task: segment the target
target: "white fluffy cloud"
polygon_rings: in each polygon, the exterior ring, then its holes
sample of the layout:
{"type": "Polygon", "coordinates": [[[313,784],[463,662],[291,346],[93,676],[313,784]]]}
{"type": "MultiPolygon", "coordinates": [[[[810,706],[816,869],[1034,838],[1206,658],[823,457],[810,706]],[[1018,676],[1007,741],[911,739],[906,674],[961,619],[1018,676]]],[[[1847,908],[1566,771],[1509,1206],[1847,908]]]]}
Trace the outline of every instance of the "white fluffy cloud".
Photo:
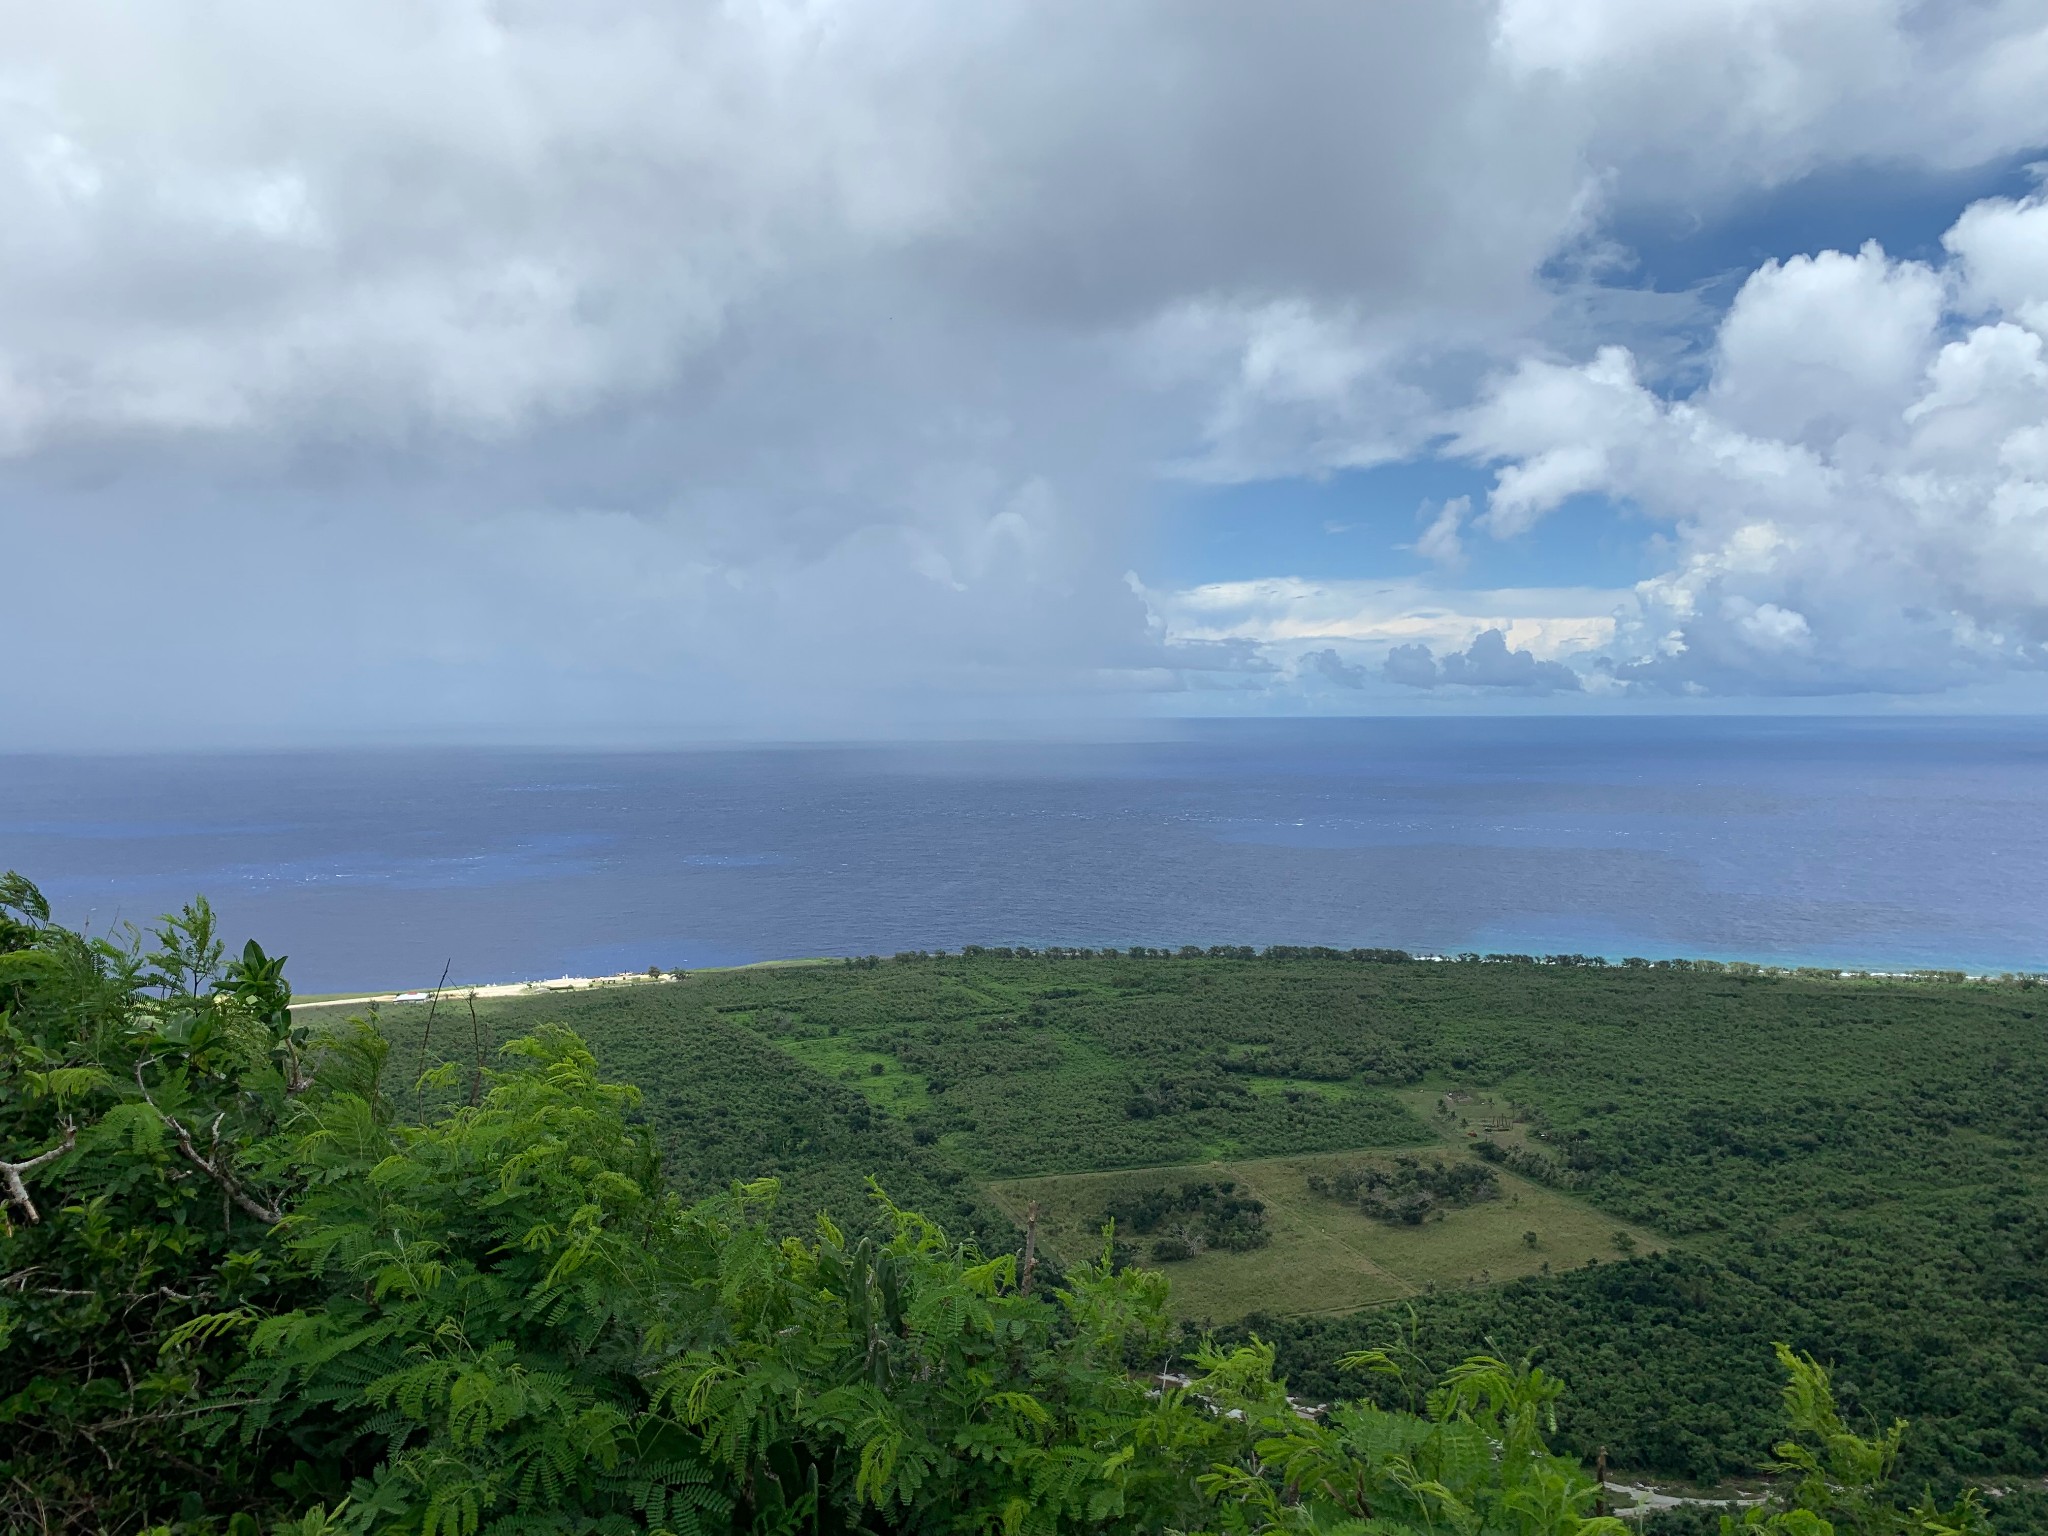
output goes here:
{"type": "Polygon", "coordinates": [[[1608,659],[1615,675],[1648,686],[1688,691],[1816,693],[1935,690],[2048,660],[2048,198],[1982,201],[1968,210],[1944,239],[1951,258],[1942,269],[1889,259],[1877,246],[1763,265],[1744,284],[1718,331],[1709,383],[1690,398],[1665,400],[1641,382],[1628,352],[1610,347],[1582,366],[1529,361],[1499,380],[1462,422],[1458,450],[1500,464],[1485,520],[1502,537],[1520,534],[1570,494],[1597,490],[1672,526],[1675,563],[1640,587],[1608,659]]]}
{"type": "MultiPolygon", "coordinates": [[[[1264,691],[1292,687],[1311,704],[1328,704],[1331,688],[1395,701],[1415,688],[1548,694],[1580,691],[1588,685],[1578,666],[1600,655],[1618,633],[1616,616],[1633,602],[1627,591],[1595,588],[1445,590],[1421,581],[1365,582],[1270,578],[1163,591],[1140,589],[1157,627],[1181,645],[1250,647],[1252,655],[1286,662],[1264,691]]],[[[1592,687],[1613,689],[1611,681],[1595,675],[1592,687]]],[[[1203,665],[1199,654],[1187,656],[1190,669],[1203,665]]]]}
{"type": "MultiPolygon", "coordinates": [[[[923,716],[1068,709],[1208,674],[1257,680],[1252,635],[1178,631],[1124,582],[1161,477],[1239,480],[1385,462],[1424,451],[1477,382],[1558,312],[1544,264],[1598,240],[1603,211],[1633,197],[1713,198],[1842,159],[1887,154],[1948,166],[2048,141],[2048,23],[2022,3],[1929,10],[1875,0],[1642,7],[1619,0],[1467,0],[1422,7],[914,0],[860,7],[823,0],[468,0],[451,5],[280,3],[191,13],[98,1],[0,5],[0,522],[14,621],[55,664],[0,680],[1,745],[479,729],[645,734],[865,726],[923,716]],[[208,717],[127,687],[142,661],[265,693],[265,718],[208,717]]],[[[1619,420],[1591,447],[1564,429],[1519,450],[1485,525],[1500,533],[1540,515],[1561,487],[1605,485],[1638,441],[1619,420]]],[[[2030,215],[1977,210],[1955,232],[1962,312],[2029,327],[2030,215]]],[[[2005,409],[2019,353],[1983,342],[1911,431],[1932,455],[2005,409]]],[[[1881,415],[1916,343],[1908,316],[1828,410],[1881,415]]],[[[1727,425],[1808,393],[1763,363],[1744,375],[1729,337],[1727,425]]],[[[1593,411],[1670,414],[1638,391],[1565,369],[1549,386],[1593,411]]],[[[1551,622],[1476,596],[1424,644],[1467,648],[1485,627],[1551,622]]],[[[1789,595],[1757,594],[1752,629],[1805,613],[1813,655],[1828,654],[1829,630],[1789,595]]],[[[1893,308],[1934,278],[1842,257],[1893,308]]],[[[1423,536],[1454,567],[1456,523],[1423,536]]],[[[1777,320],[1757,301],[1757,355],[1777,320]]]]}

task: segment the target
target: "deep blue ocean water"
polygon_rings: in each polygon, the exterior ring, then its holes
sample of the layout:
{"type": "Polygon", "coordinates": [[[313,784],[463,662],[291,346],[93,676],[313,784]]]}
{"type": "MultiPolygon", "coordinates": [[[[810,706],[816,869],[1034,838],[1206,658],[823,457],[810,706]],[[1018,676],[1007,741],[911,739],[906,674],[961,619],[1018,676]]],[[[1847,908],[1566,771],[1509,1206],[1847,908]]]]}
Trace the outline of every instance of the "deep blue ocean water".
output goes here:
{"type": "Polygon", "coordinates": [[[645,754],[483,750],[156,757],[0,757],[0,862],[40,882],[67,921],[102,931],[207,893],[236,943],[249,934],[289,955],[300,992],[431,984],[451,959],[454,979],[479,981],[963,945],[1292,943],[1735,958],[1882,968],[2048,969],[2048,723],[2030,720],[1491,719],[1206,724],[1145,744],[749,748],[645,754]]]}

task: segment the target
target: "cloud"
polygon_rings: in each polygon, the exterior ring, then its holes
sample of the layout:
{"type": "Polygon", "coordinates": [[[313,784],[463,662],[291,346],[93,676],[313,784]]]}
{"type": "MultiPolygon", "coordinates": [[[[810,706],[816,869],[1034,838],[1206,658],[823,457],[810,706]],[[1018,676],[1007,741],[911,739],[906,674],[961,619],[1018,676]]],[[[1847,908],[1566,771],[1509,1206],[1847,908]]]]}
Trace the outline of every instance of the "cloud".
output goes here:
{"type": "Polygon", "coordinates": [[[1965,313],[1982,316],[2006,312],[2019,324],[2038,335],[2048,334],[2048,205],[2039,195],[2025,200],[2003,198],[1983,200],[1968,208],[1943,238],[1943,246],[1957,259],[1961,281],[1959,306],[1965,313]]]}
{"type": "Polygon", "coordinates": [[[49,574],[12,614],[65,658],[61,671],[0,683],[12,740],[186,740],[451,730],[725,734],[1076,708],[1216,670],[1168,652],[1121,577],[1139,553],[1149,486],[1164,463],[1218,456],[1204,432],[1288,471],[1312,456],[1329,402],[1380,380],[1429,319],[1528,304],[1583,177],[1568,130],[1530,137],[1446,107],[1499,89],[1482,6],[1397,16],[1328,6],[1259,19],[1222,7],[907,3],[884,13],[817,5],[558,3],[426,11],[384,0],[336,11],[292,3],[186,28],[164,13],[89,1],[73,8],[7,4],[9,59],[0,73],[0,533],[12,557],[49,574]],[[194,675],[231,666],[273,702],[261,717],[194,724],[177,704],[105,705],[142,653],[194,675]],[[206,603],[162,634],[156,595],[234,581],[293,593],[288,622],[256,603],[206,603]]]}
{"type": "Polygon", "coordinates": [[[1478,635],[1466,649],[1435,658],[1427,646],[1417,643],[1396,647],[1388,655],[1381,669],[1387,680],[1412,687],[1429,688],[1447,685],[1541,693],[1580,691],[1583,685],[1577,672],[1560,661],[1540,660],[1528,650],[1510,648],[1503,630],[1491,628],[1478,635]]]}
{"type": "MultiPolygon", "coordinates": [[[[1581,691],[1586,685],[1575,664],[1597,657],[1617,635],[1617,613],[1634,602],[1630,592],[1599,589],[1512,589],[1493,591],[1445,591],[1417,582],[1309,582],[1291,577],[1163,591],[1136,588],[1176,655],[1195,656],[1197,647],[1230,644],[1248,649],[1230,655],[1292,659],[1285,672],[1266,681],[1267,691],[1282,698],[1290,677],[1302,698],[1326,698],[1328,688],[1390,699],[1400,692],[1383,684],[1425,688],[1453,685],[1452,694],[1513,692],[1538,696],[1581,691]]],[[[1612,690],[1613,681],[1596,675],[1595,686],[1612,690]]]]}
{"type": "MultiPolygon", "coordinates": [[[[1605,0],[1251,10],[1199,0],[893,5],[535,0],[495,7],[282,3],[220,12],[200,28],[161,8],[0,0],[0,542],[37,580],[12,589],[10,619],[57,662],[0,677],[6,744],[199,744],[474,732],[565,738],[829,732],[962,717],[1104,710],[1205,677],[1287,687],[1302,638],[1239,633],[1177,596],[1171,623],[1122,574],[1144,560],[1162,478],[1246,482],[1425,455],[1475,388],[1539,340],[1650,303],[1597,289],[1602,219],[1634,198],[1706,199],[1872,154],[1952,167],[2048,140],[2048,25],[2020,2],[1908,11],[1878,0],[1643,7],[1605,0]],[[143,660],[162,673],[241,687],[264,707],[226,716],[128,686],[143,660]],[[1570,254],[1590,277],[1560,296],[1549,263],[1570,254]]],[[[1500,426],[1503,485],[1478,521],[1495,534],[1531,525],[1565,488],[1626,476],[1664,402],[1553,361],[1557,419],[1607,410],[1583,435],[1500,426]]],[[[1490,624],[1539,657],[1613,623],[1613,606],[1563,615],[1419,589],[1357,621],[1381,643],[1466,648],[1490,624]]],[[[1961,309],[2028,331],[2034,213],[1981,209],[1952,234],[1961,309]]],[[[2011,404],[2016,340],[1954,359],[1916,437],[1964,456],[2011,404]]],[[[1833,630],[1802,592],[1758,591],[1729,644],[1765,645],[1777,611],[1809,620],[1808,666],[1825,675],[1833,630]]],[[[1806,395],[1769,368],[1744,372],[1729,338],[1729,430],[1806,395]]],[[[1896,305],[1896,345],[1914,347],[1914,272],[1857,268],[1841,302],[1896,305]]],[[[1880,415],[1910,357],[1889,360],[1800,431],[1880,415]]],[[[1817,295],[1757,295],[1756,355],[1817,295]]],[[[1465,538],[1447,506],[1420,542],[1448,570],[1465,538]]]]}
{"type": "Polygon", "coordinates": [[[1967,6],[1917,7],[1890,0],[1670,0],[1647,6],[1628,0],[1508,0],[1499,10],[1496,42],[1509,72],[1569,93],[1588,122],[1591,161],[1664,177],[1673,202],[1698,201],[1715,190],[1783,182],[1826,159],[1910,160],[1961,168],[2048,141],[2048,109],[2038,91],[2048,63],[2048,28],[2030,0],[1991,0],[1967,6]]]}
{"type": "Polygon", "coordinates": [[[1460,534],[1462,526],[1471,513],[1470,497],[1461,496],[1446,500],[1414,546],[1415,552],[1440,567],[1453,570],[1461,568],[1465,563],[1466,556],[1460,534]]]}
{"type": "Polygon", "coordinates": [[[1397,644],[1421,640],[1439,648],[1462,649],[1488,629],[1502,629],[1512,641],[1547,659],[1605,646],[1616,636],[1616,612],[1634,600],[1625,588],[1446,589],[1418,580],[1368,581],[1314,581],[1289,576],[1161,590],[1134,585],[1157,630],[1177,642],[1233,640],[1291,654],[1332,641],[1353,644],[1397,644]]]}
{"type": "Polygon", "coordinates": [[[1348,689],[1358,689],[1366,686],[1370,674],[1365,668],[1344,662],[1335,648],[1327,648],[1304,654],[1297,665],[1303,674],[1311,674],[1324,681],[1348,689]]]}
{"type": "Polygon", "coordinates": [[[1570,494],[1598,490],[1672,527],[1674,564],[1639,585],[1607,659],[1614,675],[1642,687],[1682,692],[1794,694],[1939,691],[2048,660],[2048,201],[2041,196],[1981,202],[1965,212],[1944,240],[1951,259],[1941,268],[1889,258],[1878,246],[1765,264],[1750,275],[1718,329],[1707,384],[1687,398],[1664,399],[1642,381],[1627,350],[1607,347],[1578,367],[1531,359],[1498,378],[1461,424],[1456,450],[1499,465],[1483,522],[1499,537],[1520,534],[1570,494]]]}
{"type": "Polygon", "coordinates": [[[1854,256],[1835,251],[1764,264],[1744,283],[1719,328],[1703,407],[1719,421],[1749,436],[1824,446],[1848,437],[1884,438],[1915,397],[1936,345],[1945,296],[1942,280],[1931,268],[1916,262],[1891,262],[1873,241],[1854,256]]]}
{"type": "MultiPolygon", "coordinates": [[[[2048,145],[2048,25],[2033,0],[1993,0],[1967,7],[1909,7],[1892,0],[1503,0],[1492,8],[1491,57],[1500,94],[1472,110],[1492,126],[1533,136],[1518,147],[1525,155],[1557,133],[1574,141],[1588,173],[1575,184],[1547,260],[1562,287],[1466,283],[1459,303],[1391,311],[1339,303],[1281,303],[1286,356],[1321,359],[1321,368],[1272,371],[1274,306],[1266,299],[1247,309],[1205,300],[1210,333],[1222,337],[1221,317],[1236,317],[1239,368],[1207,423],[1201,473],[1219,479],[1369,466],[1419,453],[1441,428],[1441,406],[1530,339],[1573,345],[1602,332],[1661,369],[1672,364],[1673,336],[1702,317],[1699,296],[1604,280],[1626,256],[1606,236],[1607,213],[1663,207],[1694,221],[1820,168],[1854,163],[1881,179],[1890,164],[1957,170],[2048,145]]],[[[1559,457],[1543,469],[1566,479],[1593,471],[1559,457]]],[[[1497,526],[1512,532],[1514,513],[1502,511],[1497,526]]]]}
{"type": "Polygon", "coordinates": [[[1406,686],[1429,689],[1438,686],[1442,679],[1442,673],[1429,647],[1418,642],[1394,647],[1382,663],[1382,674],[1388,681],[1406,686]]]}

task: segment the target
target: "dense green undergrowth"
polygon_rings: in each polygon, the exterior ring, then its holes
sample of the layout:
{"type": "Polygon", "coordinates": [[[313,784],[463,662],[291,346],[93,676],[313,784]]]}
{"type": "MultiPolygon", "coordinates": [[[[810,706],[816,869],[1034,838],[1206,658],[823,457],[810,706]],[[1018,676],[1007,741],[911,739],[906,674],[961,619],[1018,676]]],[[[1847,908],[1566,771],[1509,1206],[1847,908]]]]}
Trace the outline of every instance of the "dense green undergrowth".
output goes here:
{"type": "MultiPolygon", "coordinates": [[[[425,1021],[394,1038],[369,1021],[294,1022],[282,963],[252,944],[229,961],[202,903],[128,944],[91,941],[54,925],[34,888],[11,876],[0,890],[0,1524],[9,1530],[204,1533],[819,1532],[1275,1531],[1620,1536],[1586,1470],[1551,1444],[1564,1391],[1552,1370],[1480,1350],[1441,1360],[1447,1316],[1325,1355],[1337,1405],[1307,1417],[1287,1398],[1274,1344],[1255,1337],[1210,1342],[1172,1323],[1164,1278],[1104,1259],[1054,1274],[1019,1253],[967,1186],[968,1145],[921,1138],[915,1097],[895,1107],[799,1064],[756,1014],[677,987],[699,1055],[650,1072],[646,1094],[617,1079],[631,1049],[673,1049],[623,1006],[595,1056],[577,1032],[509,1010],[430,1040],[425,1021]],[[980,1242],[865,1186],[853,1221],[833,1220],[877,1167],[990,1233],[980,1242]]],[[[1743,1523],[1770,1536],[1942,1536],[1985,1529],[1974,1498],[1910,1504],[1899,1424],[1854,1428],[1812,1358],[1758,1341],[1755,1369],[1779,1373],[1781,1492],[1743,1523]]],[[[1177,1085],[1166,1109],[1126,1117],[1213,1129],[1217,1103],[1177,1085]]],[[[1416,1118],[1358,1085],[1380,1133],[1416,1118]]]]}

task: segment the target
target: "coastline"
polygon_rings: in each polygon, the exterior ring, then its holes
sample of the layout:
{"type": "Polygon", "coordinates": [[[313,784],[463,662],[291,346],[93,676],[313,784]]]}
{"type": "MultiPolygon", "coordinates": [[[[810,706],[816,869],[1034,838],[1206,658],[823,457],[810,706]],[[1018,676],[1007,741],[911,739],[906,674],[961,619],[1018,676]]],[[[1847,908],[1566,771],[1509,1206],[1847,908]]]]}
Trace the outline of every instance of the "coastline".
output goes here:
{"type": "MultiPolygon", "coordinates": [[[[665,985],[685,978],[677,975],[630,972],[596,976],[568,976],[512,982],[446,985],[438,988],[390,990],[352,995],[319,995],[290,1003],[291,1010],[360,1006],[407,1005],[432,1002],[436,997],[491,998],[539,996],[614,987],[665,985]]],[[[702,967],[686,974],[721,973],[760,969],[825,965],[833,963],[828,957],[805,957],[755,962],[740,966],[702,967]]]]}
{"type": "MultiPolygon", "coordinates": [[[[389,990],[351,995],[319,995],[291,1002],[291,1010],[432,1003],[438,996],[486,999],[551,995],[606,988],[670,984],[691,975],[728,973],[775,968],[823,966],[840,963],[840,957],[815,956],[751,962],[743,965],[700,967],[680,974],[635,972],[476,984],[450,984],[438,988],[389,990]]],[[[1735,961],[1703,957],[1647,961],[1648,967],[1825,981],[1940,984],[2034,984],[2047,978],[2042,973],[2019,971],[1970,971],[1957,968],[1882,969],[1735,961]]],[[[1597,968],[1629,969],[1616,960],[1598,956],[1513,956],[1470,958],[1434,953],[1415,953],[1411,962],[1427,964],[1592,964],[1597,968]]],[[[1061,958],[1061,951],[1015,950],[1015,958],[1061,958]]],[[[992,957],[1011,958],[1010,949],[983,950],[992,957]]],[[[1161,958],[1175,958],[1163,949],[1154,952],[1161,958]]]]}

